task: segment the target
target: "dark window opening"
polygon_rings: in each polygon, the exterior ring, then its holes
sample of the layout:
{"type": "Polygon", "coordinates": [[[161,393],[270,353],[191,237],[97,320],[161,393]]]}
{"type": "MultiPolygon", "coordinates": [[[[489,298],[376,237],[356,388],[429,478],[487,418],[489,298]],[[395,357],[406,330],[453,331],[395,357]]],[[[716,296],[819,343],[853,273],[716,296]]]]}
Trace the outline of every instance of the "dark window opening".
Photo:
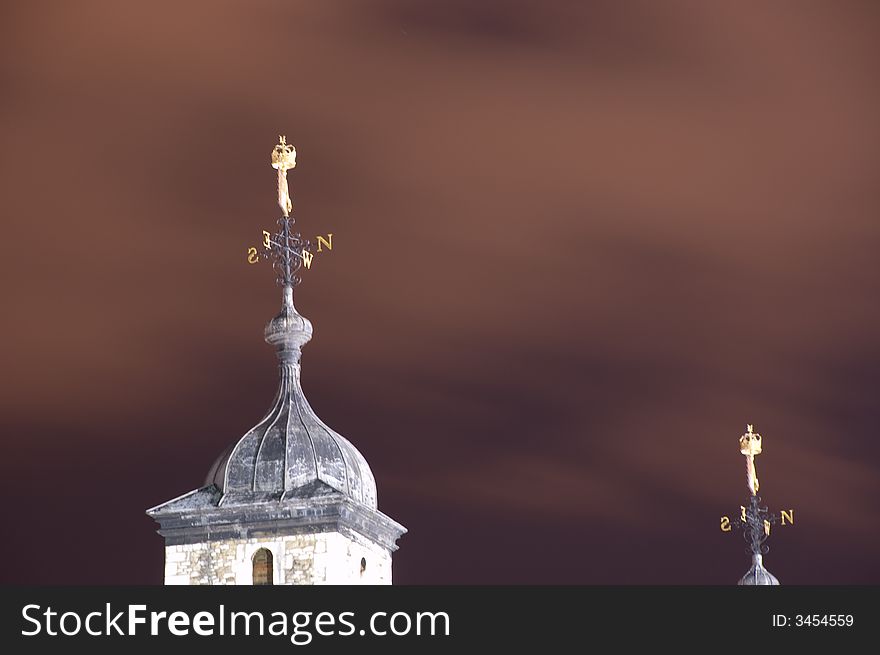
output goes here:
{"type": "Polygon", "coordinates": [[[273,585],[273,557],[271,552],[267,549],[261,547],[254,555],[252,560],[253,566],[253,585],[273,585]]]}

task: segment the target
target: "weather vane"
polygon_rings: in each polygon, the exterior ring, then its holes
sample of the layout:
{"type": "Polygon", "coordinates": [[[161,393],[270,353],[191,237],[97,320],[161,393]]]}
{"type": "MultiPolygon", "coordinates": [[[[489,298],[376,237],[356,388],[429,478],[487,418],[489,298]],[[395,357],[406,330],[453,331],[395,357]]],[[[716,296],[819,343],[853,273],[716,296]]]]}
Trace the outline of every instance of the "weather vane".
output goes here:
{"type": "MultiPolygon", "coordinates": [[[[296,166],[296,151],[293,145],[287,143],[285,136],[279,136],[279,142],[274,148],[271,155],[271,166],[277,170],[277,184],[278,204],[282,212],[282,217],[277,221],[278,229],[275,233],[263,230],[262,248],[248,247],[247,260],[251,265],[257,263],[261,257],[273,259],[273,267],[277,275],[277,283],[282,286],[291,288],[297,285],[301,280],[297,273],[303,265],[309,270],[314,256],[312,242],[302,238],[301,233],[290,231],[294,220],[290,215],[293,209],[286,172],[296,166]]],[[[316,236],[316,252],[321,253],[323,249],[332,250],[332,232],[325,236],[316,236]]]]}
{"type": "Polygon", "coordinates": [[[779,585],[778,580],[763,567],[763,555],[769,551],[769,547],[764,543],[769,537],[772,525],[779,524],[783,526],[794,523],[794,509],[784,510],[777,514],[771,514],[766,506],[761,506],[761,498],[758,494],[759,486],[755,465],[755,457],[762,453],[762,436],[754,431],[754,425],[748,424],[746,432],[740,438],[740,451],[746,458],[746,470],[747,486],[750,492],[749,506],[740,506],[739,521],[732,523],[728,516],[721,517],[721,530],[728,533],[735,527],[743,530],[743,534],[748,546],[747,550],[752,556],[752,567],[738,583],[742,585],[779,585]]]}

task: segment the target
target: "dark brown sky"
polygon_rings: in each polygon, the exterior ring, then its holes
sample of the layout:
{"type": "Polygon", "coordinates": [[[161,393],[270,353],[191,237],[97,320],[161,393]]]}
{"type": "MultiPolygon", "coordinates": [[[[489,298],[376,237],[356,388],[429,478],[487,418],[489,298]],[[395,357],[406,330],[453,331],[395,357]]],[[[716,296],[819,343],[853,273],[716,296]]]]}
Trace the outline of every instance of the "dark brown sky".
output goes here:
{"type": "Polygon", "coordinates": [[[796,526],[773,533],[766,565],[785,584],[880,583],[880,405],[880,213],[880,11],[870,2],[382,2],[360,3],[224,2],[20,2],[0,8],[0,174],[3,208],[0,492],[4,501],[2,583],[161,583],[162,542],[143,509],[199,486],[214,457],[262,416],[274,395],[274,358],[261,330],[281,302],[267,266],[247,266],[244,252],[277,217],[269,152],[281,132],[298,148],[298,165],[291,177],[298,225],[307,236],[334,232],[334,250],[317,260],[297,293],[297,306],[316,326],[304,356],[303,386],[318,414],[363,451],[377,477],[380,508],[409,528],[394,559],[398,583],[734,583],[749,566],[743,542],[718,530],[718,516],[737,512],[747,493],[737,439],[749,421],[765,436],[758,471],[767,504],[796,509],[796,526]]]}

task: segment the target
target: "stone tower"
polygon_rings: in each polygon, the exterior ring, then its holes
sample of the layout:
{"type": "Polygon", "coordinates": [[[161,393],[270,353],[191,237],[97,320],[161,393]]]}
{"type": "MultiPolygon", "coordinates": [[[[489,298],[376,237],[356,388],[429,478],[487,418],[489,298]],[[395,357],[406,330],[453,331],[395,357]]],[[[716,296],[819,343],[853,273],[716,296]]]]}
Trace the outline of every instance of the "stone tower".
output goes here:
{"type": "Polygon", "coordinates": [[[160,526],[158,531],[165,539],[165,584],[202,585],[225,584],[391,584],[392,553],[405,528],[378,510],[375,479],[365,459],[351,443],[320,420],[307,402],[300,384],[301,347],[312,337],[312,324],[294,308],[291,253],[304,246],[298,235],[291,235],[285,169],[282,228],[273,244],[280,252],[283,293],[282,311],[266,325],[265,340],[276,349],[281,379],[272,407],[260,422],[223,453],[211,467],[204,486],[146,511],[160,526]]]}

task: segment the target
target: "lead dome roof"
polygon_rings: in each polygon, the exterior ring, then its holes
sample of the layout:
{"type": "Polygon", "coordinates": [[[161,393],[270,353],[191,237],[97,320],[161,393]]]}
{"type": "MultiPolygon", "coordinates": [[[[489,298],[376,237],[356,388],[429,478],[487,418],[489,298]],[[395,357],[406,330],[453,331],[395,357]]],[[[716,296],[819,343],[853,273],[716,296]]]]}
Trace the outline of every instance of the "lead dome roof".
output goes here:
{"type": "Polygon", "coordinates": [[[223,494],[219,504],[277,500],[339,492],[360,504],[376,510],[377,500],[375,479],[364,457],[351,443],[320,420],[305,398],[300,381],[300,348],[312,337],[312,323],[297,312],[293,304],[292,291],[286,289],[282,312],[266,325],[265,340],[275,347],[280,361],[280,383],[272,406],[263,419],[219,456],[207,475],[206,485],[215,485],[223,494]]]}

